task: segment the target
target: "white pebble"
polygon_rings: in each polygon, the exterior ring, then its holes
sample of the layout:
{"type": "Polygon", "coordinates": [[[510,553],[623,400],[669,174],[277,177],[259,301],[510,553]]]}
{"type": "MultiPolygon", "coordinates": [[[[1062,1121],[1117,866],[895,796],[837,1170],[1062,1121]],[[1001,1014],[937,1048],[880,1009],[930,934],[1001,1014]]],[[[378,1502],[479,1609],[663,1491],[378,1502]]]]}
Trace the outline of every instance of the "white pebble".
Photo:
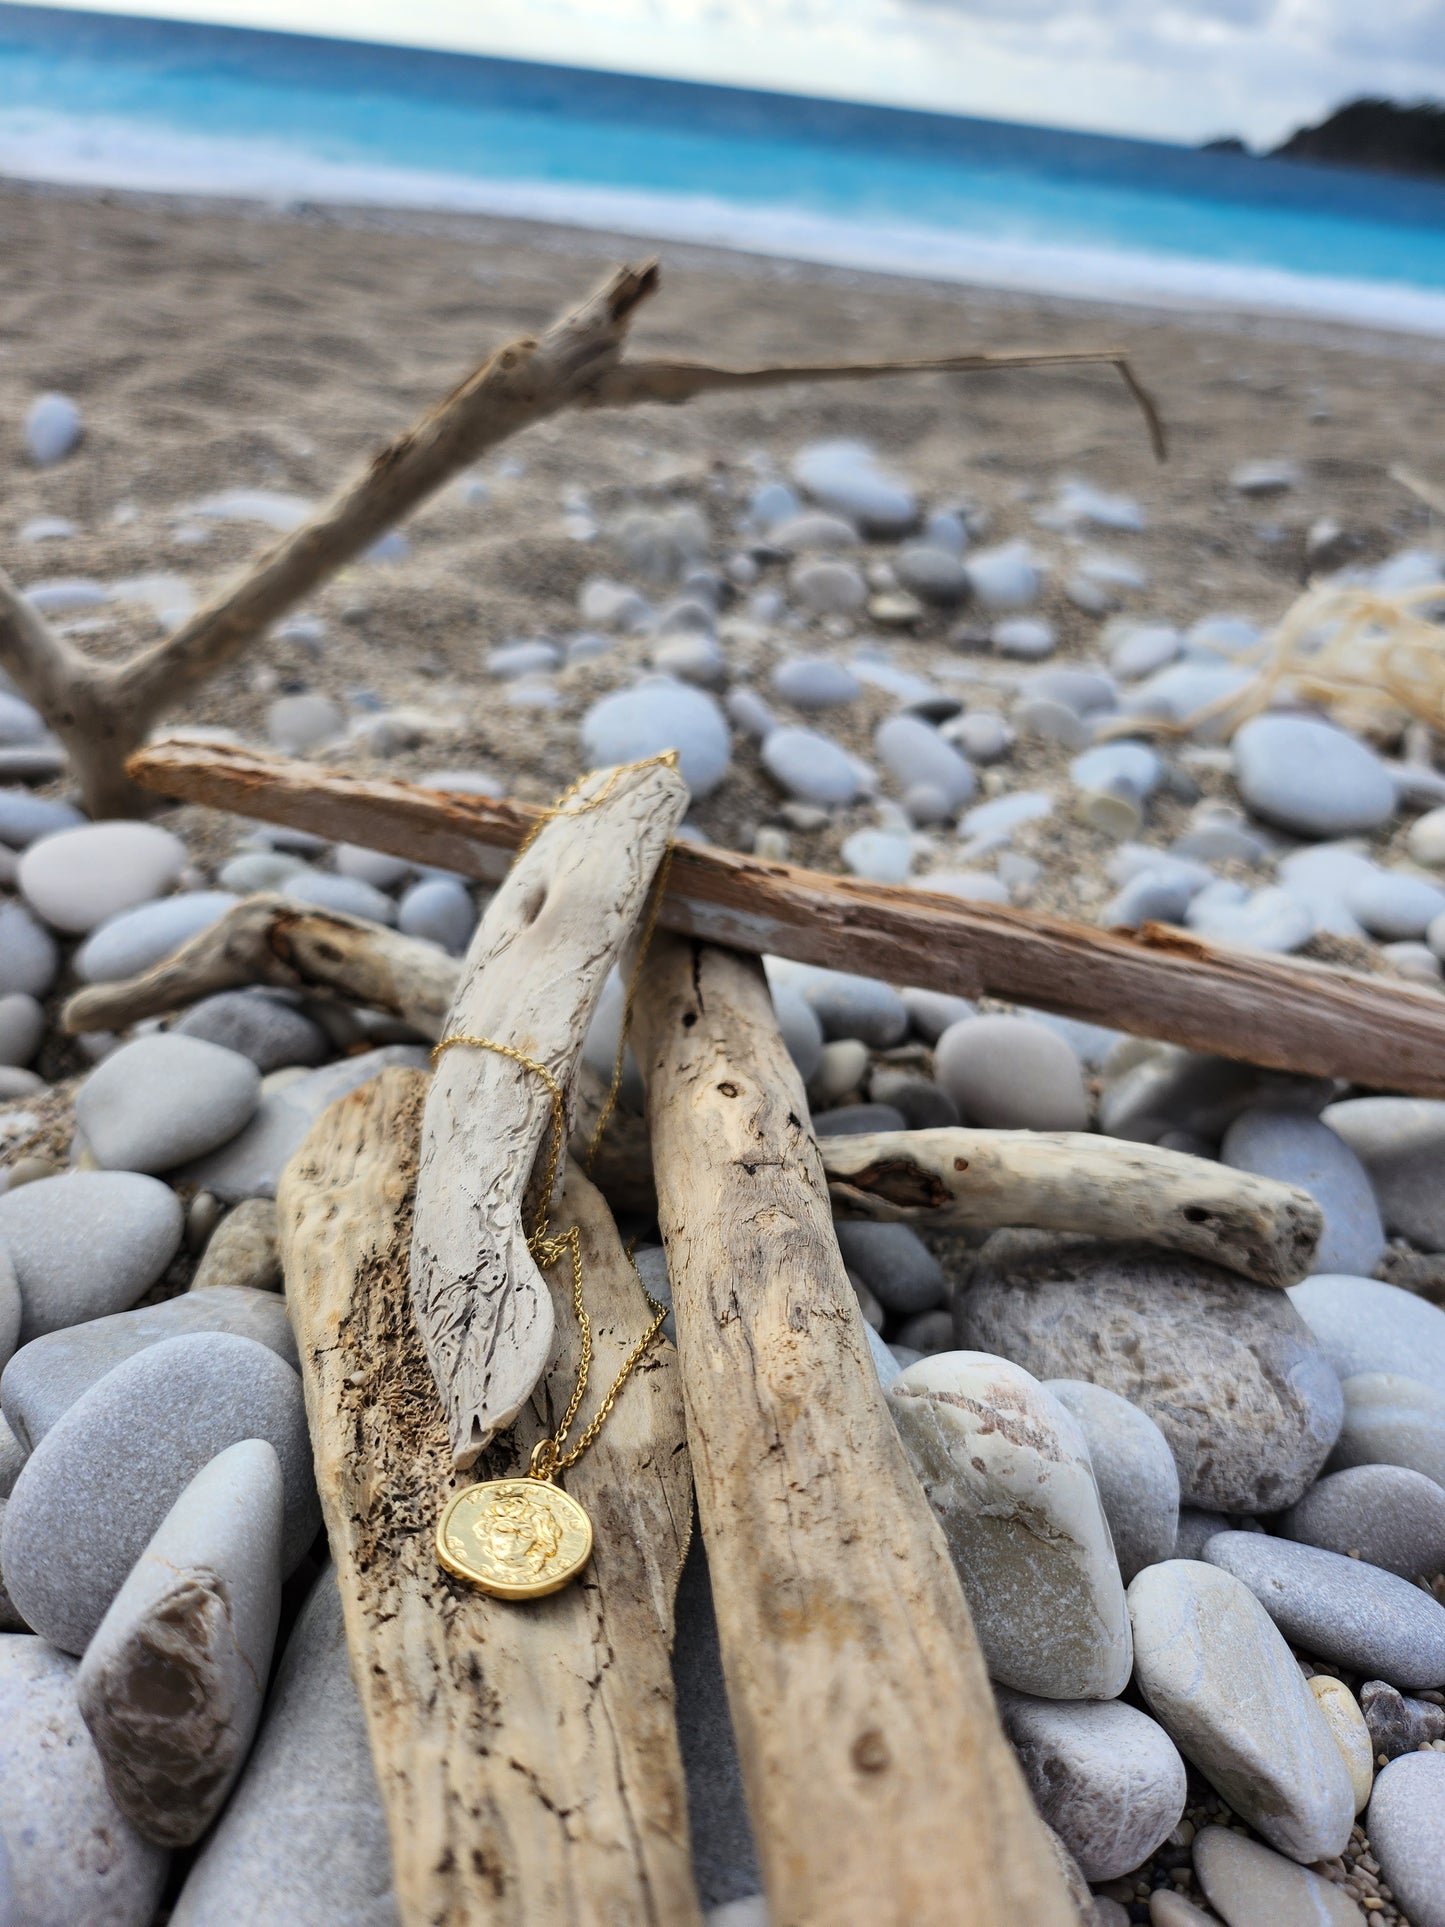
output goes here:
{"type": "Polygon", "coordinates": [[[1031,547],[1021,539],[990,549],[976,551],[967,558],[964,565],[973,594],[984,607],[994,609],[1020,608],[1034,602],[1043,586],[1044,569],[1031,547]]]}
{"type": "Polygon", "coordinates": [[[82,437],[83,427],[80,409],[70,397],[53,391],[38,395],[27,412],[25,426],[26,446],[33,461],[40,467],[50,467],[60,462],[73,451],[82,437]]]}

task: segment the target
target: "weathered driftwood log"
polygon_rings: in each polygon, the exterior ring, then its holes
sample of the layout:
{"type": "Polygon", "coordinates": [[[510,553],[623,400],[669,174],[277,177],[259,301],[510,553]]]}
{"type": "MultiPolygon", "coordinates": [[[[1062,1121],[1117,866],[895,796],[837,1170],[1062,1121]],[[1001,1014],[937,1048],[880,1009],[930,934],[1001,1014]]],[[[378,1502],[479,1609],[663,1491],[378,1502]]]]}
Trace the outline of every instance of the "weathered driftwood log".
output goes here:
{"type": "Polygon", "coordinates": [[[1207,1259],[1266,1285],[1286,1287],[1307,1275],[1323,1229],[1323,1217],[1313,1198],[1298,1188],[1189,1155],[1083,1133],[937,1129],[822,1139],[819,1148],[834,1211],[843,1216],[935,1226],[1023,1227],[1084,1232],[1107,1238],[1140,1239],[1207,1259]]]}
{"type": "Polygon", "coordinates": [[[5,574],[0,571],[0,665],[63,740],[91,814],[123,814],[140,800],[125,773],[125,756],[144,741],[152,725],[296,604],[465,467],[508,438],[564,409],[682,402],[702,393],[806,380],[847,381],[908,372],[978,372],[1001,368],[1106,363],[1117,370],[1145,416],[1156,455],[1164,457],[1163,429],[1155,407],[1119,351],[985,353],[864,363],[807,363],[739,369],[676,361],[624,363],[622,356],[632,315],[659,285],[656,261],[617,270],[595,294],[536,338],[522,336],[490,356],[410,429],[391,442],[327,505],[264,554],[161,644],[119,664],[93,660],[55,633],[5,574]]]}
{"type": "MultiPolygon", "coordinates": [[[[527,1246],[537,1202],[523,1219],[534,1164],[553,1133],[553,1094],[538,1072],[497,1051],[469,1044],[440,1054],[427,1099],[411,1260],[411,1284],[417,1323],[446,1409],[455,1465],[469,1467],[496,1431],[509,1425],[545,1370],[553,1336],[551,1297],[527,1246]]],[[[645,912],[649,891],[687,804],[687,788],[673,767],[654,763],[594,773],[520,856],[492,899],[468,950],[442,1038],[482,1038],[543,1066],[566,1093],[602,988],[645,912]]]]}
{"type": "Polygon", "coordinates": [[[365,920],[336,912],[302,908],[274,895],[256,895],[240,902],[165,960],[134,979],[90,986],[74,994],[65,1004],[61,1021],[71,1033],[124,1028],[226,989],[259,985],[336,998],[396,1016],[432,1038],[439,1035],[457,986],[461,965],[434,945],[365,920]]]}
{"type": "Polygon", "coordinates": [[[644,1076],[677,1325],[688,1432],[743,1776],[773,1918],[792,1927],[953,1927],[963,1896],[985,1895],[998,1917],[1057,1927],[1075,1919],[1010,1749],[1002,1737],[967,1606],[941,1534],[886,1411],[831,1224],[828,1198],[797,1073],[779,1035],[760,967],[730,952],[659,936],[649,952],[638,1001],[635,1048],[644,1076]]]}
{"type": "MultiPolygon", "coordinates": [[[[1151,924],[1138,932],[1105,930],[1050,916],[793,868],[685,842],[677,847],[661,915],[662,927],[748,952],[770,954],[964,995],[989,994],[1258,1064],[1419,1095],[1445,1095],[1445,1001],[1437,992],[1296,959],[1211,944],[1175,929],[1151,924]]],[[[156,745],[131,760],[131,773],[147,789],[385,850],[496,881],[538,814],[522,805],[430,791],[401,782],[364,778],[254,751],[176,741],[156,745]]]]}
{"type": "MultiPolygon", "coordinates": [[[[443,1415],[414,1327],[405,1273],[425,1078],[394,1070],[337,1103],[317,1124],[283,1179],[278,1197],[289,1305],[298,1340],[317,1475],[392,1844],[399,1912],[406,1927],[534,1927],[534,1923],[687,1927],[697,1919],[669,1660],[675,1587],[690,1525],[689,1475],[674,1351],[659,1339],[634,1373],[595,1446],[566,1479],[596,1525],[594,1559],[570,1589],[524,1607],[484,1597],[442,1572],[433,1549],[435,1520],[456,1487],[443,1415]]],[[[581,1227],[594,1346],[594,1383],[607,1385],[647,1324],[647,1306],[603,1204],[579,1173],[569,1174],[559,1215],[581,1227]]],[[[516,1425],[515,1455],[496,1452],[495,1474],[524,1469],[531,1446],[555,1427],[577,1372],[578,1336],[562,1276],[555,1369],[516,1425]]]]}

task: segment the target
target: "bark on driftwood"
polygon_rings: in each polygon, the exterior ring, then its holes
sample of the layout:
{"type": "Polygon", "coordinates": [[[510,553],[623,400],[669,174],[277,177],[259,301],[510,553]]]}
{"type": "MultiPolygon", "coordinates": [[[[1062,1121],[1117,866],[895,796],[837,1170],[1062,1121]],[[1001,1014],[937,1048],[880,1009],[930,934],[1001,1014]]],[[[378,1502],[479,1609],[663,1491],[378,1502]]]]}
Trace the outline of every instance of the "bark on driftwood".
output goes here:
{"type": "MultiPolygon", "coordinates": [[[[553,1131],[553,1097],[540,1075],[497,1051],[468,1045],[441,1054],[428,1093],[410,1278],[417,1321],[445,1408],[456,1466],[469,1467],[496,1431],[509,1426],[546,1367],[553,1336],[551,1297],[527,1247],[537,1203],[523,1216],[534,1164],[553,1131]]],[[[543,1064],[566,1091],[606,979],[642,917],[653,880],[687,804],[687,786],[669,765],[653,764],[593,774],[565,809],[545,825],[494,895],[470,945],[443,1037],[485,1038],[543,1064]]]]}
{"type": "MultiPolygon", "coordinates": [[[[1175,929],[1151,924],[1138,932],[1104,930],[1054,917],[793,868],[685,842],[677,847],[661,915],[662,927],[748,952],[765,953],[969,996],[990,994],[1227,1057],[1422,1096],[1445,1096],[1445,1002],[1436,991],[1299,960],[1211,944],[1175,929]]],[[[174,742],[158,745],[132,761],[135,780],[160,793],[390,851],[491,881],[499,877],[537,814],[516,804],[442,794],[394,781],[369,779],[247,750],[174,742]]]]}
{"type": "Polygon", "coordinates": [[[828,1199],[796,1071],[778,1033],[760,968],[733,953],[659,937],[650,950],[639,995],[635,1047],[645,1079],[701,1524],[706,1536],[729,1698],[772,1917],[790,1927],[954,1927],[963,1897],[985,1896],[994,1915],[1040,1927],[1062,1927],[1076,1919],[997,1717],[966,1603],[941,1534],[886,1411],[831,1224],[828,1199]]]}
{"type": "MultiPolygon", "coordinates": [[[[440,1405],[413,1324],[405,1271],[425,1078],[393,1070],[330,1108],[284,1176],[278,1196],[289,1308],[296,1329],[320,1493],[343,1600],[348,1638],[391,1837],[398,1904],[404,1927],[532,1927],[550,1921],[584,1927],[689,1927],[698,1920],[669,1663],[676,1582],[689,1531],[689,1475],[674,1350],[659,1339],[636,1370],[593,1449],[566,1479],[596,1526],[594,1559],[568,1591],[522,1606],[486,1598],[445,1575],[434,1556],[434,1522],[457,1485],[440,1405]]],[[[647,1324],[647,1305],[597,1192],[571,1172],[559,1214],[581,1227],[595,1351],[594,1382],[607,1385],[647,1324]]],[[[524,1468],[531,1445],[554,1428],[574,1381],[579,1347],[568,1277],[557,1280],[560,1342],[552,1374],[517,1423],[515,1449],[524,1468]]],[[[512,1475],[519,1465],[499,1452],[489,1474],[512,1475]]]]}
{"type": "Polygon", "coordinates": [[[1027,1227],[1151,1242],[1211,1261],[1265,1285],[1287,1287],[1307,1275],[1323,1229],[1323,1215],[1308,1193],[1289,1185],[1173,1151],[1082,1133],[938,1129],[823,1139],[818,1146],[829,1191],[837,1215],[932,1226],[1027,1227]]]}
{"type": "Polygon", "coordinates": [[[0,575],[0,664],[64,743],[89,810],[94,815],[127,813],[141,800],[124,772],[125,757],[145,740],[152,726],[284,614],[461,470],[511,436],[567,408],[681,402],[703,393],[801,380],[857,380],[884,374],[1106,363],[1117,369],[1145,415],[1157,456],[1163,456],[1163,431],[1153,404],[1118,351],[976,354],[869,363],[815,363],[738,369],[675,361],[623,363],[621,358],[633,312],[657,289],[659,273],[656,261],[617,270],[595,294],[536,339],[523,337],[496,351],[412,428],[391,442],[334,500],[262,556],[164,642],[119,665],[92,660],[55,633],[2,571],[0,575]]]}

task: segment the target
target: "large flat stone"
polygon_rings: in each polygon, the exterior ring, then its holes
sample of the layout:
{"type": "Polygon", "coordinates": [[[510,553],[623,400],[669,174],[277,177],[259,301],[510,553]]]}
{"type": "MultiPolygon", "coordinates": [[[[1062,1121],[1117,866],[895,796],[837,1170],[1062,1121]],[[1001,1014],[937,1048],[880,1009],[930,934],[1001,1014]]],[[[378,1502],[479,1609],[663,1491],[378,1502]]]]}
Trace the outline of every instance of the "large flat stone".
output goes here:
{"type": "Polygon", "coordinates": [[[1385,1250],[1385,1235],[1369,1177],[1353,1150],[1322,1121],[1297,1109],[1254,1108],[1238,1117],[1225,1134],[1220,1154],[1223,1164],[1300,1187],[1316,1200],[1324,1217],[1324,1233],[1313,1263],[1320,1272],[1369,1274],[1385,1250]]]}
{"type": "Polygon", "coordinates": [[[1326,1927],[1364,1927],[1365,1914],[1347,1894],[1325,1878],[1228,1828],[1215,1825],[1200,1830],[1193,1843],[1194,1867],[1207,1896],[1229,1927],[1326,1927]]]}
{"type": "Polygon", "coordinates": [[[239,900],[230,891],[192,891],[141,905],[121,913],[97,928],[77,951],[73,961],[76,974],[86,983],[110,983],[138,975],[164,960],[201,931],[211,926],[239,900]]]}
{"type": "Polygon", "coordinates": [[[1289,1295],[1342,1380],[1363,1373],[1393,1373],[1415,1378],[1445,1395],[1445,1310],[1410,1292],[1366,1276],[1332,1274],[1322,1270],[1289,1289],[1289,1295]]]}
{"type": "Polygon", "coordinates": [[[1179,1477],[1172,1452],[1160,1429],[1148,1415],[1117,1394],[1082,1379],[1047,1380],[1045,1387],[1070,1413],[1083,1431],[1125,1585],[1145,1566],[1174,1557],[1179,1518],[1179,1477]]]}
{"type": "Polygon", "coordinates": [[[284,1497],[280,1463],[268,1442],[251,1439],[237,1442],[210,1461],[183,1490],[116,1596],[85,1653],[77,1680],[79,1703],[118,1805],[144,1838],[165,1846],[192,1846],[216,1818],[247,1757],[257,1727],[280,1613],[284,1497]]]}
{"type": "Polygon", "coordinates": [[[1382,1096],[1349,1099],[1327,1107],[1323,1120],[1352,1147],[1370,1175],[1388,1232],[1406,1237],[1419,1248],[1433,1252],[1445,1251],[1445,1100],[1382,1096]]]}
{"type": "Polygon", "coordinates": [[[156,825],[135,821],[110,821],[57,831],[32,843],[19,861],[20,892],[32,909],[52,927],[70,934],[88,933],[112,917],[165,894],[174,885],[189,859],[186,847],[180,839],[156,825]]]}
{"type": "Polygon", "coordinates": [[[162,1034],[141,1037],[113,1052],[88,1075],[76,1096],[76,1121],[100,1167],[149,1173],[163,1173],[229,1143],[253,1116],[260,1100],[261,1075],[249,1057],[186,1035],[162,1034]]]}
{"type": "Polygon", "coordinates": [[[1366,1818],[1367,1832],[1384,1877],[1413,1927],[1445,1927],[1445,1754],[1414,1752],[1391,1762],[1379,1773],[1366,1818]]]}
{"type": "Polygon", "coordinates": [[[1351,1779],[1331,1731],[1285,1640],[1246,1585],[1215,1566],[1176,1559],[1147,1568],[1129,1586],[1129,1605],[1135,1640],[1136,1682],[1153,1713],[1180,1749],[1242,1818],[1282,1853],[1305,1864],[1340,1853],[1348,1841],[1355,1813],[1351,1779]]]}
{"type": "Polygon", "coordinates": [[[1259,1533],[1224,1531],[1207,1541],[1204,1560],[1227,1571],[1247,1585],[1291,1643],[1350,1672],[1383,1679],[1398,1688],[1434,1689],[1445,1683],[1445,1607],[1409,1581],[1345,1555],[1259,1533]]]}
{"type": "Polygon", "coordinates": [[[297,1350],[284,1300],[271,1292],[224,1286],[198,1293],[189,1292],[155,1305],[139,1307],[40,1336],[24,1346],[0,1375],[0,1410],[27,1454],[37,1446],[53,1425],[96,1383],[127,1358],[169,1338],[205,1331],[225,1331],[258,1341],[299,1370],[297,1350]]]}
{"type": "Polygon", "coordinates": [[[319,1116],[329,1105],[392,1066],[429,1069],[429,1052],[412,1045],[390,1045],[321,1067],[278,1091],[265,1093],[250,1122],[224,1146],[173,1174],[177,1180],[211,1192],[229,1204],[252,1197],[274,1197],[281,1173],[319,1116]]]}
{"type": "Polygon", "coordinates": [[[1290,1539],[1362,1560],[1407,1579],[1431,1579],[1445,1571],[1445,1491],[1434,1479],[1412,1469],[1392,1464],[1364,1464],[1331,1473],[1317,1481],[1297,1504],[1283,1516],[1278,1528],[1290,1539]]]}
{"type": "Polygon", "coordinates": [[[390,1848],[363,1715],[352,1680],[334,1570],[328,1568],[316,1582],[289,1639],[267,1705],[260,1735],[241,1783],[199,1855],[172,1913],[170,1927],[400,1927],[392,1886],[390,1848]]]}
{"type": "Polygon", "coordinates": [[[1331,1471],[1367,1465],[1394,1465],[1415,1471],[1445,1487],[1445,1394],[1418,1380],[1397,1373],[1369,1372],[1355,1374],[1343,1381],[1344,1418],[1341,1431],[1328,1463],[1331,1471]]]}
{"type": "Polygon", "coordinates": [[[941,1525],[966,1592],[990,1675],[1006,1685],[1053,1700],[1109,1699],[1121,1693],[1130,1675],[1130,1641],[1122,1582],[1084,1438],[1067,1411],[1027,1373],[1005,1359],[974,1352],[945,1352],[920,1360],[895,1378],[885,1393],[907,1450],[941,1525]]]}
{"type": "Polygon", "coordinates": [[[1137,1709],[1117,1701],[1075,1703],[1043,1700],[1002,1688],[997,1689],[998,1710],[1041,1815],[1068,1847],[1088,1881],[1114,1880],[1142,1865],[1160,1846],[1182,1817],[1187,1792],[1185,1766],[1174,1744],[1159,1725],[1137,1709]]]}
{"type": "Polygon", "coordinates": [[[1209,1511],[1261,1513],[1293,1504],[1318,1474],[1341,1426],[1343,1403],[1338,1380],[1307,1326],[1284,1293],[1259,1287],[1213,1265],[1141,1246],[1030,1232],[1003,1232],[990,1237],[956,1313],[962,1342],[1012,1359],[1041,1379],[1082,1378],[1128,1398],[1157,1424],[1175,1455],[1183,1503],[1209,1511]]]}
{"type": "Polygon", "coordinates": [[[185,1486],[218,1452],[244,1438],[266,1439],[282,1463],[286,1502],[284,1567],[292,1571],[317,1533],[319,1514],[299,1375],[263,1345],[229,1333],[208,1331],[165,1340],[117,1365],[61,1418],[26,1462],[6,1507],[0,1562],[15,1603],[31,1626],[63,1651],[83,1652],[125,1579],[185,1486]]]}
{"type": "Polygon", "coordinates": [[[1232,746],[1236,784],[1250,812],[1270,823],[1306,838],[1334,838],[1372,831],[1386,822],[1396,809],[1396,782],[1374,752],[1348,732],[1313,718],[1261,714],[1245,723],[1235,734],[1232,746]]]}
{"type": "Polygon", "coordinates": [[[173,1190],[153,1177],[129,1173],[82,1171],[38,1180],[0,1195],[0,1240],[8,1250],[19,1282],[22,1306],[20,1342],[128,1308],[164,1271],[180,1244],[183,1211],[173,1190]]]}
{"type": "Polygon", "coordinates": [[[35,1636],[0,1635],[0,1914],[12,1927],[151,1927],[166,1878],[169,1855],[140,1838],[117,1807],[106,1785],[101,1763],[81,1717],[75,1694],[76,1662],[35,1636]]]}

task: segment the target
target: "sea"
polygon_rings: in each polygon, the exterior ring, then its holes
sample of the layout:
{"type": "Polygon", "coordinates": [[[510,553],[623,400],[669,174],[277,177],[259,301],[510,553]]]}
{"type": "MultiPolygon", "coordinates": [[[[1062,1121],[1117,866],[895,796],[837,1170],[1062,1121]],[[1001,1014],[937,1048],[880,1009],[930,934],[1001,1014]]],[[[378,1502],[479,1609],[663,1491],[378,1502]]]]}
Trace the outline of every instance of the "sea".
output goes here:
{"type": "Polygon", "coordinates": [[[0,4],[0,175],[74,185],[496,214],[937,280],[1195,310],[1213,308],[1324,317],[1381,328],[1445,335],[1445,186],[1386,176],[977,118],[355,41],[0,4]]]}

